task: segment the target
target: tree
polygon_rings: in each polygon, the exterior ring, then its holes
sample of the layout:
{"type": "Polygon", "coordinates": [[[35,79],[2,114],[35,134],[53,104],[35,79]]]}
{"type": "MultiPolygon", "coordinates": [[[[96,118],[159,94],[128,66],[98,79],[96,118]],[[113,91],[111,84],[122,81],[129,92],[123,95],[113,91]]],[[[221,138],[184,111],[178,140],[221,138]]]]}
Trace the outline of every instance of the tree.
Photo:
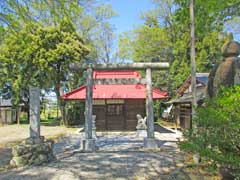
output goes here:
{"type": "MultiPolygon", "coordinates": [[[[212,1],[204,2],[199,0],[195,0],[195,23],[196,45],[196,63],[198,72],[209,72],[213,65],[221,61],[221,52],[220,50],[223,43],[230,38],[225,34],[222,38],[220,35],[224,34],[223,30],[224,26],[224,22],[232,18],[238,14],[236,8],[230,8],[233,6],[238,4],[238,1],[234,0],[228,2],[224,1],[212,1]]],[[[189,52],[190,54],[189,45],[190,40],[189,33],[189,10],[187,1],[177,0],[176,3],[179,8],[176,10],[172,28],[176,29],[175,33],[176,35],[176,42],[174,45],[174,50],[176,50],[174,54],[174,60],[173,64],[179,64],[179,61],[184,61],[187,66],[189,62],[189,52]]],[[[173,82],[175,78],[179,73],[175,70],[173,68],[171,78],[173,82]]],[[[175,86],[176,88],[182,80],[176,83],[175,86]]]]}
{"type": "MultiPolygon", "coordinates": [[[[16,67],[16,74],[21,74],[19,82],[17,84],[15,80],[11,81],[10,79],[14,79],[17,75],[10,71],[12,67],[8,66],[4,68],[6,71],[4,75],[9,77],[10,84],[17,93],[12,93],[18,96],[13,98],[18,102],[20,94],[27,94],[27,86],[23,83],[19,83],[24,81],[28,82],[29,78],[32,74],[36,79],[45,75],[46,79],[51,78],[50,82],[46,80],[43,82],[36,80],[43,87],[50,89],[54,89],[59,100],[60,86],[64,83],[61,81],[70,80],[70,83],[66,83],[69,90],[75,88],[83,83],[83,76],[77,75],[74,73],[69,73],[67,64],[71,61],[75,61],[77,57],[79,61],[83,59],[74,53],[77,51],[76,46],[72,45],[72,52],[70,45],[68,50],[63,43],[71,43],[80,37],[88,47],[87,59],[97,61],[100,56],[106,52],[104,48],[97,48],[101,45],[108,45],[107,53],[111,54],[109,50],[113,40],[111,37],[113,33],[109,21],[112,17],[116,15],[111,6],[94,0],[38,0],[39,1],[31,0],[7,0],[0,2],[0,23],[4,28],[6,34],[10,35],[4,42],[6,46],[6,42],[10,45],[11,43],[10,36],[14,42],[20,42],[22,48],[27,50],[23,52],[19,49],[18,50],[17,57],[13,64],[19,59],[19,63],[26,57],[25,64],[16,67]],[[35,64],[27,63],[28,60],[34,58],[29,58],[31,51],[35,56],[39,56],[39,60],[35,60],[35,64]],[[38,67],[29,74],[23,72],[27,69],[28,71],[30,66],[34,66],[38,67]],[[105,35],[107,31],[110,38],[102,38],[100,42],[100,34],[105,35]],[[64,60],[60,60],[61,53],[65,53],[64,60]],[[43,71],[44,69],[48,71],[47,76],[43,71]],[[56,49],[54,49],[54,43],[56,43],[56,49]],[[28,36],[29,32],[33,37],[28,36]],[[44,61],[46,57],[48,62],[44,61]],[[40,71],[35,71],[39,68],[40,68],[40,71]],[[72,56],[68,55],[73,52],[72,56]],[[45,41],[41,38],[45,37],[45,41]],[[55,67],[58,71],[54,71],[55,67]],[[66,75],[62,75],[64,71],[66,75]],[[46,27],[45,29],[39,27],[46,27]],[[42,39],[38,41],[35,39],[42,39]],[[54,83],[58,81],[57,85],[54,83]],[[22,34],[26,31],[25,35],[22,34]],[[43,43],[44,47],[40,44],[43,43]]],[[[15,47],[15,43],[11,46],[15,47]]],[[[16,48],[20,48],[19,44],[16,48]]],[[[6,52],[9,50],[5,48],[6,52]]],[[[83,52],[77,52],[81,54],[83,52]]]]}
{"type": "MultiPolygon", "coordinates": [[[[152,57],[159,57],[159,55],[170,61],[170,66],[168,84],[169,88],[173,93],[178,87],[190,74],[190,34],[189,21],[190,23],[189,14],[189,1],[181,0],[153,0],[156,7],[153,11],[149,11],[143,15],[145,22],[143,26],[138,28],[132,32],[122,36],[119,43],[120,47],[120,56],[126,58],[130,58],[136,61],[141,58],[145,61],[150,61],[143,56],[150,53],[152,57]],[[148,43],[140,43],[143,39],[149,39],[148,43]],[[146,25],[149,31],[137,31],[140,29],[146,29],[146,25]],[[160,44],[155,42],[156,39],[161,39],[160,44]],[[153,37],[149,38],[149,33],[150,31],[153,37]],[[136,43],[131,43],[133,39],[136,43]],[[154,31],[159,33],[154,33],[154,31]]],[[[227,2],[223,0],[220,2],[216,0],[210,1],[206,1],[196,0],[195,4],[196,48],[196,56],[197,72],[209,72],[213,65],[217,63],[221,60],[221,47],[225,40],[229,38],[223,31],[224,29],[224,23],[237,16],[239,16],[239,12],[238,8],[239,2],[238,0],[232,0],[227,2]]]]}
{"type": "Polygon", "coordinates": [[[237,41],[240,41],[240,17],[236,17],[230,20],[225,23],[225,30],[234,34],[237,41]]]}
{"type": "Polygon", "coordinates": [[[69,74],[69,64],[73,62],[81,62],[83,58],[90,51],[84,44],[83,40],[77,34],[72,26],[64,21],[58,26],[40,27],[37,25],[31,27],[27,26],[20,31],[19,31],[17,35],[13,34],[7,37],[1,47],[1,54],[0,59],[4,70],[8,79],[12,86],[15,95],[14,99],[16,104],[19,104],[22,92],[27,90],[29,85],[33,85],[48,90],[53,87],[62,111],[62,115],[64,114],[62,107],[63,104],[60,98],[60,92],[61,84],[69,74]]]}
{"type": "Polygon", "coordinates": [[[105,48],[99,48],[99,43],[103,43],[108,45],[112,43],[113,38],[104,38],[103,35],[111,37],[113,33],[113,29],[108,21],[114,16],[116,16],[116,12],[112,10],[112,7],[108,4],[100,3],[95,0],[70,0],[72,1],[64,0],[41,0],[37,1],[33,0],[24,0],[20,1],[16,0],[8,0],[1,2],[0,11],[0,23],[6,25],[10,29],[14,31],[18,31],[25,24],[29,24],[28,25],[37,23],[43,26],[58,26],[63,19],[69,23],[73,25],[77,32],[84,40],[88,44],[91,51],[87,57],[92,60],[97,61],[100,56],[106,52],[105,48]],[[100,41],[99,33],[102,37],[101,40],[105,39],[104,41],[100,41]]]}
{"type": "Polygon", "coordinates": [[[97,53],[98,61],[102,63],[111,63],[113,61],[112,56],[113,50],[112,52],[113,46],[113,42],[114,38],[113,27],[108,23],[103,23],[101,29],[102,27],[102,30],[96,33],[97,37],[97,41],[95,43],[98,50],[97,53]]]}
{"type": "Polygon", "coordinates": [[[144,19],[146,24],[151,25],[156,25],[160,24],[163,27],[169,27],[172,25],[173,19],[174,14],[177,7],[175,0],[153,0],[151,1],[155,4],[156,8],[152,10],[146,12],[142,14],[142,19],[144,19]]]}
{"type": "MultiPolygon", "coordinates": [[[[137,62],[170,62],[171,60],[171,44],[168,37],[167,32],[165,29],[158,26],[154,27],[150,27],[146,25],[143,26],[134,30],[134,31],[124,35],[125,36],[120,37],[119,45],[120,47],[119,54],[120,58],[125,59],[132,59],[137,62]]],[[[168,73],[160,71],[161,72],[154,72],[153,76],[153,80],[156,85],[161,88],[165,90],[168,90],[167,83],[168,85],[168,73]]]]}
{"type": "Polygon", "coordinates": [[[151,27],[144,25],[138,29],[134,30],[133,34],[131,38],[121,38],[119,42],[121,47],[125,49],[120,50],[123,50],[128,49],[127,54],[121,54],[123,59],[125,56],[139,62],[148,61],[148,62],[155,61],[166,61],[168,57],[168,52],[170,48],[170,43],[167,35],[167,31],[165,31],[165,29],[158,27],[151,27]]]}

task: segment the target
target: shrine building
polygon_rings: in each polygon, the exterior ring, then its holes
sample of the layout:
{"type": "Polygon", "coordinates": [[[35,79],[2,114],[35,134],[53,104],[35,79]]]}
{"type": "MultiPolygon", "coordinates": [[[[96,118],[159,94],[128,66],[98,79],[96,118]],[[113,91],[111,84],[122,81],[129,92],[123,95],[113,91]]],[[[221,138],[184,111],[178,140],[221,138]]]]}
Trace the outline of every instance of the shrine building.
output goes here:
{"type": "MultiPolygon", "coordinates": [[[[131,70],[116,70],[114,71],[94,71],[93,74],[94,83],[93,88],[93,115],[96,115],[96,127],[98,131],[105,130],[124,130],[128,131],[132,130],[136,130],[137,122],[136,114],[140,114],[143,118],[146,113],[146,86],[141,76],[137,71],[131,70]],[[137,80],[140,83],[136,83],[137,80]],[[117,84],[116,82],[119,80],[117,84]]],[[[86,86],[84,85],[63,95],[63,100],[76,100],[85,101],[86,97],[86,86]]],[[[156,88],[153,88],[153,99],[156,100],[168,98],[167,92],[162,91],[156,88]]]]}

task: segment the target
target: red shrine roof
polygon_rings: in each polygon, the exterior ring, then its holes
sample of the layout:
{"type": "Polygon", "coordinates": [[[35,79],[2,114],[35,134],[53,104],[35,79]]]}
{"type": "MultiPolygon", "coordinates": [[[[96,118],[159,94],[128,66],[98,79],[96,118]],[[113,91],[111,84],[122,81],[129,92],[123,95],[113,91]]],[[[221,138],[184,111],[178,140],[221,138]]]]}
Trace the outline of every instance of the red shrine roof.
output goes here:
{"type": "MultiPolygon", "coordinates": [[[[146,86],[142,84],[135,84],[121,85],[118,84],[114,85],[94,85],[93,88],[93,99],[145,99],[146,97],[146,86]]],[[[94,71],[93,76],[94,79],[99,79],[128,78],[141,78],[141,76],[138,72],[134,71],[94,71]]],[[[68,100],[85,100],[86,91],[86,87],[85,85],[63,95],[63,99],[68,100]]],[[[153,88],[153,99],[161,99],[168,98],[168,96],[167,92],[162,91],[156,88],[153,88]]]]}

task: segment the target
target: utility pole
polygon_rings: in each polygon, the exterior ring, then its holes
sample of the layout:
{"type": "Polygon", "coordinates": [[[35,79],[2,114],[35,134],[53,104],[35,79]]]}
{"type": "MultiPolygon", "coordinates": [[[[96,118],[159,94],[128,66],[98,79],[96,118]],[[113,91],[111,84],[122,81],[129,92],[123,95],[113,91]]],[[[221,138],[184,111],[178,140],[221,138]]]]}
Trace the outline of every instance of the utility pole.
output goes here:
{"type": "Polygon", "coordinates": [[[195,33],[194,16],[194,0],[190,0],[190,7],[189,5],[190,11],[190,20],[191,38],[191,55],[190,53],[191,59],[191,81],[192,99],[192,117],[194,117],[195,113],[194,107],[195,108],[197,106],[196,87],[196,71],[195,54],[195,33]]]}

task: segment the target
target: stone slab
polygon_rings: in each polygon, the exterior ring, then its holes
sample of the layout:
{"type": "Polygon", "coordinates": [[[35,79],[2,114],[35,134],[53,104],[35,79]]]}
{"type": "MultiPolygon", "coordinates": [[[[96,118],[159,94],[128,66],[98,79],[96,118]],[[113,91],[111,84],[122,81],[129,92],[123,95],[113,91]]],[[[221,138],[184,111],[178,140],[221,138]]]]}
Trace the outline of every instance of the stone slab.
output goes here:
{"type": "Polygon", "coordinates": [[[154,138],[144,138],[144,148],[149,149],[155,149],[159,148],[158,145],[157,140],[154,138]]]}
{"type": "Polygon", "coordinates": [[[29,88],[30,104],[29,112],[30,116],[30,137],[39,137],[40,135],[40,90],[39,88],[31,87],[29,88]]]}
{"type": "Polygon", "coordinates": [[[95,139],[86,139],[82,140],[82,150],[85,152],[93,152],[97,150],[96,141],[95,139]]]}

